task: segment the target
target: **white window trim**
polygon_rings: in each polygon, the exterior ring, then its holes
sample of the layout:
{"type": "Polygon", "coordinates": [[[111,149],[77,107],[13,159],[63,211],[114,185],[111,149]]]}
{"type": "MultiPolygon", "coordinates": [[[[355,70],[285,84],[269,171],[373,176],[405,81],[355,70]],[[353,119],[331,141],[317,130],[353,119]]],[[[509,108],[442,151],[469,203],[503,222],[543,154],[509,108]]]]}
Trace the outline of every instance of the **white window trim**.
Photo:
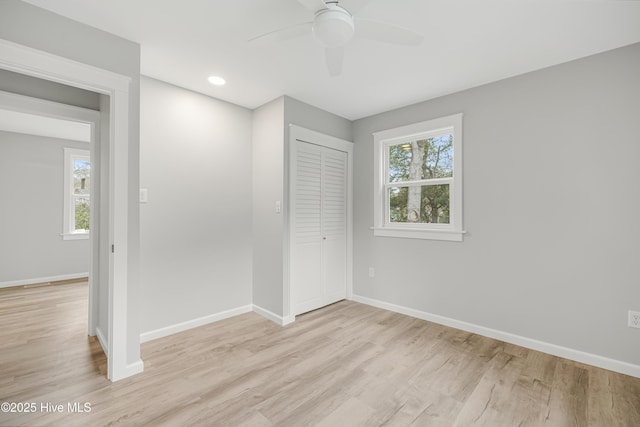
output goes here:
{"type": "MultiPolygon", "coordinates": [[[[462,241],[465,233],[463,229],[462,204],[463,200],[462,195],[463,170],[462,163],[462,113],[448,116],[409,125],[373,133],[374,139],[374,224],[372,228],[374,236],[425,239],[452,241],[462,241]],[[417,136],[423,136],[429,134],[435,134],[453,128],[453,167],[454,173],[452,178],[429,180],[435,185],[439,181],[450,184],[450,224],[406,224],[390,223],[387,217],[386,175],[388,168],[386,161],[385,149],[390,145],[412,140],[417,136]]],[[[412,182],[403,182],[403,187],[412,182]]]]}
{"type": "Polygon", "coordinates": [[[63,201],[64,205],[63,216],[63,231],[62,236],[63,240],[72,240],[89,239],[90,231],[75,231],[75,202],[73,193],[74,189],[73,170],[74,172],[74,161],[77,159],[85,159],[90,161],[90,150],[83,149],[64,147],[64,197],[63,201]]]}

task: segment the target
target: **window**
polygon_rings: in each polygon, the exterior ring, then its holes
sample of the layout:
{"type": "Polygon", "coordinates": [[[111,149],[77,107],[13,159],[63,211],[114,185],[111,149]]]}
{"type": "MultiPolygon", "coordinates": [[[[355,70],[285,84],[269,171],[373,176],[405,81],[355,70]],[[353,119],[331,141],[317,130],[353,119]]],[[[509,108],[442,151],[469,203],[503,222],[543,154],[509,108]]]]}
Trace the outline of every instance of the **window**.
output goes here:
{"type": "Polygon", "coordinates": [[[67,240],[76,239],[85,239],[89,237],[91,164],[89,150],[69,148],[64,148],[64,224],[63,239],[67,240]]]}
{"type": "Polygon", "coordinates": [[[464,233],[462,226],[462,113],[450,116],[374,133],[375,159],[374,235],[379,236],[461,241],[464,233]]]}

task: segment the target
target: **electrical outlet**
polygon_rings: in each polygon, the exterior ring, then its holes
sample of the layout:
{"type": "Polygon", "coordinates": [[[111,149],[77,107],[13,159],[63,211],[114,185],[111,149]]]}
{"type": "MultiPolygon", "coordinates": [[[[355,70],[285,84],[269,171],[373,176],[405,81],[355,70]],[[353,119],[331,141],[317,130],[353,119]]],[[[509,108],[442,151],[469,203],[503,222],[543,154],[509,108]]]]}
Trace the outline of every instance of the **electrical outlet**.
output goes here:
{"type": "Polygon", "coordinates": [[[369,267],[369,277],[372,278],[375,276],[375,271],[373,267],[369,267]]]}
{"type": "Polygon", "coordinates": [[[628,315],[628,326],[634,328],[640,328],[640,312],[636,311],[633,311],[629,310],[628,315]]]}

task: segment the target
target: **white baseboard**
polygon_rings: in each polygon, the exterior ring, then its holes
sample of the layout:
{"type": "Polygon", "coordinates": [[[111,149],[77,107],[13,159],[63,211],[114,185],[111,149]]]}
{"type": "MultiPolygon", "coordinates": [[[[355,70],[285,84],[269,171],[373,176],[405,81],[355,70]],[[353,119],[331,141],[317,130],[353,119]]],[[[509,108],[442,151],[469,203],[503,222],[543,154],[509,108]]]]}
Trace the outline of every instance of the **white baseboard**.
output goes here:
{"type": "Polygon", "coordinates": [[[115,374],[113,378],[108,378],[113,382],[121,380],[143,372],[144,370],[144,362],[140,359],[135,362],[126,365],[123,370],[115,374]]]}
{"type": "Polygon", "coordinates": [[[358,302],[380,308],[462,330],[535,350],[568,359],[628,375],[640,378],[640,366],[617,360],[537,340],[489,328],[418,310],[357,295],[353,295],[353,301],[358,302]]]}
{"type": "Polygon", "coordinates": [[[96,336],[103,350],[104,354],[108,357],[108,346],[107,341],[103,332],[100,328],[101,327],[96,327],[96,336]]]}
{"type": "Polygon", "coordinates": [[[139,360],[133,363],[126,365],[126,373],[125,377],[133,376],[134,375],[140,373],[144,371],[144,363],[140,358],[139,360]]]}
{"type": "Polygon", "coordinates": [[[221,320],[252,311],[252,305],[248,305],[205,316],[187,321],[150,331],[144,332],[140,334],[140,342],[142,343],[174,334],[221,320]]]}
{"type": "Polygon", "coordinates": [[[89,274],[86,271],[82,273],[78,273],[62,275],[55,276],[43,277],[20,280],[10,281],[4,282],[0,282],[0,288],[14,287],[35,284],[52,282],[65,280],[69,280],[83,278],[87,278],[89,274]]]}
{"type": "MultiPolygon", "coordinates": [[[[250,312],[254,312],[274,322],[279,325],[284,326],[291,323],[295,320],[294,316],[281,317],[275,314],[270,311],[256,305],[248,305],[233,309],[194,319],[165,327],[150,331],[144,332],[140,334],[140,342],[142,343],[167,336],[201,326],[242,314],[250,312]]],[[[107,342],[101,336],[101,332],[97,330],[98,339],[105,350],[107,342]]]]}
{"type": "Polygon", "coordinates": [[[294,316],[288,316],[284,317],[277,315],[274,313],[261,307],[254,304],[252,307],[254,312],[277,324],[281,326],[285,326],[289,324],[294,322],[295,318],[294,316]]]}

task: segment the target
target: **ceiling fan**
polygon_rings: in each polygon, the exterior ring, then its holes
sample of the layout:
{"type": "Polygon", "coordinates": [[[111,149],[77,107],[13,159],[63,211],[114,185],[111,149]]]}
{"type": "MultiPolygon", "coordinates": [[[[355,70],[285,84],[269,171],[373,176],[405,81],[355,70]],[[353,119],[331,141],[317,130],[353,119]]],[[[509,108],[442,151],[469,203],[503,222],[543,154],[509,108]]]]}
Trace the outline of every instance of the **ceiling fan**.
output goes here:
{"type": "MultiPolygon", "coordinates": [[[[391,24],[354,17],[351,12],[342,6],[338,0],[296,0],[315,15],[313,20],[279,29],[253,38],[249,42],[267,42],[284,40],[302,36],[311,33],[316,41],[325,48],[326,65],[331,76],[337,76],[341,74],[344,55],[344,47],[353,37],[356,32],[361,37],[382,42],[410,46],[418,46],[424,38],[414,31],[391,24]]],[[[350,8],[355,12],[371,0],[359,0],[350,8]]]]}

